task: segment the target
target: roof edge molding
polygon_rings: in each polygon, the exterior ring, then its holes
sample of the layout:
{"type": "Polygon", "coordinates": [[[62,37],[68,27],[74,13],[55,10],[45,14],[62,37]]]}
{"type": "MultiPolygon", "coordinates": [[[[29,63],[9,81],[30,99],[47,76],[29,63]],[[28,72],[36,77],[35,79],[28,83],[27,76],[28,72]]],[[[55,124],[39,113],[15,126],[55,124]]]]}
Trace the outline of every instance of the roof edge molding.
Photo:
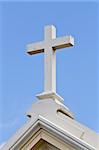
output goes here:
{"type": "Polygon", "coordinates": [[[46,131],[52,135],[56,137],[67,144],[72,146],[73,147],[77,149],[95,150],[96,149],[87,143],[76,137],[65,131],[64,131],[56,126],[56,125],[53,124],[41,116],[39,114],[39,117],[35,120],[34,124],[31,124],[25,132],[20,134],[19,133],[18,137],[16,132],[16,136],[13,137],[13,141],[11,142],[10,140],[2,149],[2,150],[6,150],[11,149],[9,150],[14,150],[18,149],[18,148],[23,146],[33,135],[34,134],[38,132],[38,131],[42,129],[46,131]]]}

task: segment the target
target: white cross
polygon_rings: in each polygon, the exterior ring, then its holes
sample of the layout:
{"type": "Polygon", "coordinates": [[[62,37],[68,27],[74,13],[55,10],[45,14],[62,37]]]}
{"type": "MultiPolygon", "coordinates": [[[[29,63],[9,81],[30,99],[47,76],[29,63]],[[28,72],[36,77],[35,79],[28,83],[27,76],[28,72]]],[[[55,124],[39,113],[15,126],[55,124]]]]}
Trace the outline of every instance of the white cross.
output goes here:
{"type": "MultiPolygon", "coordinates": [[[[45,26],[44,39],[44,41],[42,41],[35,43],[28,44],[27,47],[28,51],[27,52],[28,54],[33,55],[35,54],[44,52],[44,61],[45,69],[44,86],[44,94],[45,92],[47,96],[48,94],[49,93],[54,93],[55,96],[56,90],[56,53],[55,53],[57,49],[65,48],[66,47],[70,47],[74,45],[74,38],[71,36],[67,36],[56,38],[56,28],[52,25],[50,26],[45,26]]],[[[43,98],[42,95],[41,98],[43,98]]]]}

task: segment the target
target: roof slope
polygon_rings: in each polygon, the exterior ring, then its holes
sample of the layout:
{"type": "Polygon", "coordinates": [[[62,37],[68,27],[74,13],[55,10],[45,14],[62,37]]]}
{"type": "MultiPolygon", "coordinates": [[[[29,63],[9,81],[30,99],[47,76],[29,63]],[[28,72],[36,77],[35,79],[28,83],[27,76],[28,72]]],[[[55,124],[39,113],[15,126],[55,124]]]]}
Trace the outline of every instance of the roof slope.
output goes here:
{"type": "Polygon", "coordinates": [[[26,138],[30,136],[31,133],[33,133],[37,132],[41,124],[43,130],[44,129],[45,129],[49,131],[49,133],[50,133],[64,141],[66,141],[78,147],[78,149],[98,150],[98,134],[97,134],[93,131],[83,125],[79,123],[74,119],[72,114],[67,107],[60,103],[60,104],[51,99],[48,99],[44,100],[38,101],[32,105],[31,109],[27,112],[27,116],[31,117],[30,118],[27,122],[27,123],[23,125],[23,127],[19,129],[16,133],[7,143],[2,149],[3,150],[18,150],[18,145],[20,145],[26,138]]]}

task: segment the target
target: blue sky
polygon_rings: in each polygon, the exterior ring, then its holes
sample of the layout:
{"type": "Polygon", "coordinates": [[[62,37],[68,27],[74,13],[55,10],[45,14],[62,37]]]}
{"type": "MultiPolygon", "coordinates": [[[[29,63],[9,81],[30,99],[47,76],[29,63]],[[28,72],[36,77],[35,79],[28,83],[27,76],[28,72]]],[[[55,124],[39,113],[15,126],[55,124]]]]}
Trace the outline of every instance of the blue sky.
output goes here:
{"type": "Polygon", "coordinates": [[[32,56],[27,55],[26,50],[26,45],[31,42],[35,42],[43,40],[44,36],[44,26],[52,24],[56,26],[57,30],[57,36],[72,35],[75,39],[75,46],[71,48],[63,49],[57,51],[57,93],[61,95],[64,99],[64,104],[69,107],[71,111],[75,114],[76,120],[92,129],[97,132],[99,131],[99,109],[98,105],[99,99],[98,85],[99,81],[98,76],[98,71],[99,67],[98,62],[98,47],[99,49],[98,40],[98,7],[97,2],[88,1],[86,2],[73,1],[71,2],[64,1],[56,2],[42,2],[37,2],[0,2],[0,34],[1,32],[0,39],[1,44],[0,51],[0,116],[0,143],[7,141],[27,119],[25,112],[30,108],[32,104],[36,99],[35,95],[43,91],[44,72],[43,61],[44,55],[40,54],[32,56]]]}

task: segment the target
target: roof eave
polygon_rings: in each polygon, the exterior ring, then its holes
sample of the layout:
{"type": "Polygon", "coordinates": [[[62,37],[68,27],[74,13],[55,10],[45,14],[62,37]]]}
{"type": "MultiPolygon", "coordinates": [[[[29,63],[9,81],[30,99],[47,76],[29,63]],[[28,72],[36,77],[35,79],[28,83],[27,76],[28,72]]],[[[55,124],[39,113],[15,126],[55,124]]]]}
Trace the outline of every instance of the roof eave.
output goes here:
{"type": "Polygon", "coordinates": [[[31,135],[31,131],[33,133],[36,131],[34,130],[39,130],[41,128],[49,132],[59,138],[63,141],[67,143],[68,144],[72,145],[72,146],[80,149],[89,150],[96,150],[96,148],[92,146],[80,139],[76,137],[68,132],[65,131],[56,125],[51,122],[40,115],[38,115],[40,116],[36,119],[34,123],[30,123],[30,127],[29,125],[28,128],[25,132],[24,131],[22,135],[20,131],[20,133],[18,137],[16,135],[13,139],[12,137],[13,142],[11,142],[11,140],[7,142],[7,144],[1,149],[4,150],[9,150],[9,149],[13,150],[17,147],[21,147],[19,146],[23,143],[22,142],[26,140],[29,135],[31,135]]]}

